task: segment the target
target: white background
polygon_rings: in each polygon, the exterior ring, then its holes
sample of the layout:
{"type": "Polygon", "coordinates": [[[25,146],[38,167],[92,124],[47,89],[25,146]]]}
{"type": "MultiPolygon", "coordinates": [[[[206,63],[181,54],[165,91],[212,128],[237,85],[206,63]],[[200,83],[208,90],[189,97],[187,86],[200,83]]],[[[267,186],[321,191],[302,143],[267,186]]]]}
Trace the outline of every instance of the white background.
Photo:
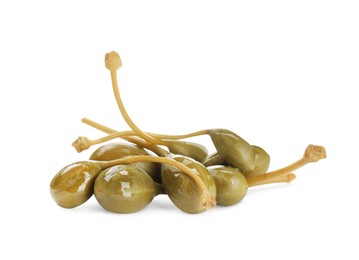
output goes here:
{"type": "MultiPolygon", "coordinates": [[[[1,242],[0,259],[34,258],[39,259],[141,259],[277,259],[358,259],[358,150],[358,94],[353,91],[359,87],[359,7],[357,1],[184,1],[57,1],[1,1],[0,6],[0,96],[2,164],[0,198],[1,211],[0,234],[1,242]],[[80,135],[95,139],[104,135],[79,121],[85,116],[119,130],[129,129],[121,118],[112,93],[109,73],[104,66],[104,53],[115,50],[122,56],[123,66],[118,73],[124,103],[135,122],[144,130],[172,134],[179,134],[215,127],[231,129],[253,144],[259,145],[268,151],[272,158],[271,169],[276,169],[300,158],[307,144],[313,143],[326,146],[328,158],[297,171],[297,178],[294,183],[253,188],[241,203],[232,207],[218,207],[203,214],[188,215],[175,208],[166,196],[157,197],[144,211],[126,215],[112,214],[102,209],[93,198],[77,209],[65,210],[54,204],[49,192],[49,183],[58,170],[70,163],[88,158],[94,148],[78,155],[70,143],[80,135]]],[[[209,138],[203,137],[194,139],[205,144],[213,151],[209,138]]]]}

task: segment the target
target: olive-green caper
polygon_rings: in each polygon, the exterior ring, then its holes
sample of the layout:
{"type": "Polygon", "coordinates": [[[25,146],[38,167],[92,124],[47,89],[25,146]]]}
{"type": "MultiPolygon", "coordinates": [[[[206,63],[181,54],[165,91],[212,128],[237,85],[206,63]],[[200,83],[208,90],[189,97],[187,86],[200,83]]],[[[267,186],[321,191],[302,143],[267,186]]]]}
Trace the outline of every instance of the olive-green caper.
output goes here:
{"type": "MultiPolygon", "coordinates": [[[[139,146],[131,144],[117,142],[119,143],[112,143],[106,144],[100,147],[94,151],[89,160],[108,161],[123,158],[130,156],[139,155],[150,155],[148,152],[139,146]]],[[[156,182],[161,183],[161,175],[160,164],[152,162],[138,162],[133,164],[133,165],[142,169],[152,177],[156,182]]]]}
{"type": "Polygon", "coordinates": [[[208,154],[207,148],[202,145],[197,143],[182,141],[166,141],[167,145],[168,148],[171,153],[181,155],[192,158],[193,159],[199,162],[201,162],[207,158],[208,154]]]}
{"type": "Polygon", "coordinates": [[[206,167],[217,165],[228,165],[224,160],[221,155],[217,152],[215,152],[211,154],[203,161],[203,165],[206,167]]]}
{"type": "Polygon", "coordinates": [[[218,152],[221,156],[230,166],[241,169],[243,171],[250,171],[255,168],[254,157],[252,146],[247,142],[236,134],[228,130],[224,129],[208,129],[208,134],[211,138],[218,152]]]}
{"type": "Polygon", "coordinates": [[[253,176],[261,174],[266,173],[269,167],[270,161],[270,157],[268,153],[263,149],[261,147],[255,146],[254,145],[252,146],[255,158],[255,167],[253,170],[243,171],[243,174],[248,177],[249,176],[253,176]]]}
{"type": "Polygon", "coordinates": [[[93,188],[95,180],[98,175],[101,171],[101,166],[93,162],[78,162],[69,165],[63,168],[55,175],[50,184],[50,191],[53,198],[58,205],[65,208],[72,208],[80,205],[87,201],[93,194],[93,188]]]}
{"type": "Polygon", "coordinates": [[[139,211],[148,205],[156,195],[160,193],[161,188],[159,184],[155,183],[151,177],[148,174],[138,167],[131,165],[118,165],[106,169],[100,173],[95,182],[94,194],[97,200],[102,207],[109,211],[117,213],[131,213],[139,211]]]}
{"type": "MultiPolygon", "coordinates": [[[[173,166],[166,164],[162,164],[162,181],[165,191],[168,195],[173,203],[180,209],[185,212],[193,214],[203,212],[207,210],[206,205],[202,205],[201,199],[203,194],[192,178],[182,172],[177,168],[173,166]]],[[[190,158],[178,155],[168,155],[168,157],[174,160],[183,164],[194,171],[202,180],[212,197],[215,198],[216,196],[216,188],[214,180],[212,176],[204,166],[198,162],[190,158]]]]}
{"type": "Polygon", "coordinates": [[[237,169],[229,167],[223,166],[213,166],[208,168],[209,172],[214,178],[217,190],[217,194],[216,198],[218,205],[227,206],[233,205],[241,201],[246,194],[248,187],[246,179],[244,175],[237,169]]]}

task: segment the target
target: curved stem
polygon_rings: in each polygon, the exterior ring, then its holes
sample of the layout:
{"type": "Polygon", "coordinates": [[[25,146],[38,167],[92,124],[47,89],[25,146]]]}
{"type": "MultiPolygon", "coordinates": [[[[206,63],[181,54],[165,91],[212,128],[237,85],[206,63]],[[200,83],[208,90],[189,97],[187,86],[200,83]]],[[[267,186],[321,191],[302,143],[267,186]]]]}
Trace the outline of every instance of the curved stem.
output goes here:
{"type": "Polygon", "coordinates": [[[84,118],[80,121],[88,125],[101,131],[109,134],[116,133],[117,133],[117,131],[113,129],[96,122],[87,118],[84,118]]]}
{"type": "MultiPolygon", "coordinates": [[[[122,136],[121,138],[125,140],[138,145],[142,147],[152,151],[158,155],[159,156],[165,156],[170,153],[169,152],[161,148],[156,145],[149,143],[139,138],[128,136],[129,137],[122,136]]],[[[110,128],[87,118],[83,118],[81,121],[86,124],[96,129],[109,134],[113,133],[117,133],[116,130],[110,128]]]]}
{"type": "Polygon", "coordinates": [[[204,183],[202,179],[193,171],[185,165],[172,159],[162,157],[146,156],[133,156],[110,161],[96,161],[100,166],[103,169],[117,165],[122,164],[130,164],[138,162],[154,162],[168,164],[173,166],[177,168],[194,180],[194,181],[202,192],[202,198],[203,196],[202,205],[206,205],[215,203],[215,198],[212,197],[207,187],[204,183]]]}
{"type": "Polygon", "coordinates": [[[137,126],[132,120],[128,114],[122,102],[118,86],[117,75],[117,70],[115,69],[110,69],[113,89],[114,95],[119,108],[124,119],[129,126],[138,136],[142,138],[148,142],[159,145],[164,144],[166,143],[161,140],[156,138],[155,138],[148,134],[144,132],[139,128],[137,126]]]}
{"type": "Polygon", "coordinates": [[[289,183],[292,181],[296,178],[296,175],[292,173],[290,173],[288,174],[282,175],[282,176],[270,179],[265,179],[260,182],[251,182],[249,184],[247,180],[247,182],[249,187],[253,187],[266,184],[280,183],[287,182],[285,183],[289,183]]]}
{"type": "Polygon", "coordinates": [[[135,144],[141,147],[149,150],[153,152],[157,155],[162,157],[166,156],[170,154],[171,153],[167,151],[156,145],[149,143],[144,140],[137,137],[122,137],[122,139],[135,144]]]}
{"type": "Polygon", "coordinates": [[[119,137],[134,136],[133,131],[122,131],[124,132],[119,132],[113,133],[98,139],[92,140],[91,141],[91,145],[94,145],[103,143],[114,139],[119,137]]]}
{"type": "Polygon", "coordinates": [[[91,140],[86,137],[81,136],[76,139],[72,144],[72,145],[79,153],[90,148],[93,145],[100,144],[118,137],[122,137],[131,136],[133,132],[132,131],[128,131],[126,132],[121,132],[121,134],[116,134],[116,136],[114,137],[115,134],[111,134],[101,138],[93,140],[91,140]]]}
{"type": "MultiPolygon", "coordinates": [[[[115,130],[111,131],[107,131],[105,132],[110,134],[109,135],[93,140],[89,140],[88,138],[84,137],[80,137],[76,140],[72,144],[78,152],[81,152],[89,148],[93,145],[99,144],[112,140],[116,138],[121,138],[131,136],[137,136],[135,132],[133,131],[128,131],[116,132],[115,130]]],[[[168,135],[152,133],[146,133],[156,138],[164,139],[168,139],[166,140],[161,140],[166,143],[166,146],[170,145],[170,141],[167,140],[175,140],[207,134],[208,130],[200,130],[202,131],[197,131],[189,134],[183,135],[168,135]]],[[[87,122],[96,123],[84,117],[83,122],[87,122]]],[[[101,127],[105,127],[102,124],[101,127]]]]}
{"type": "Polygon", "coordinates": [[[322,146],[308,145],[308,146],[305,151],[304,156],[299,160],[287,166],[282,168],[275,171],[270,172],[254,176],[248,177],[247,180],[248,186],[256,186],[261,184],[262,183],[267,182],[272,179],[278,178],[291,172],[307,164],[312,162],[316,162],[322,159],[326,158],[326,151],[324,147],[322,146]]]}

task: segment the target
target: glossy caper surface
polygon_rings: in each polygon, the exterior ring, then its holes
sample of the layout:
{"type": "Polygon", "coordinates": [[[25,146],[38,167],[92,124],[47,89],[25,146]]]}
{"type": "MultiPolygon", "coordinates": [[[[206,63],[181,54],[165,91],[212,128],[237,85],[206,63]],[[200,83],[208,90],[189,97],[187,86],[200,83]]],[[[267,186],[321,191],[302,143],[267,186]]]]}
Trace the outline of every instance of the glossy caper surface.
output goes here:
{"type": "MultiPolygon", "coordinates": [[[[173,203],[180,209],[185,212],[193,214],[202,212],[206,210],[201,203],[201,199],[202,193],[192,178],[175,167],[167,164],[162,164],[162,180],[164,188],[173,203]]],[[[214,199],[216,196],[216,188],[214,180],[212,176],[204,166],[196,161],[190,158],[178,155],[169,155],[168,158],[175,160],[178,162],[182,163],[191,169],[196,174],[201,178],[208,189],[211,195],[214,199]]]]}
{"type": "Polygon", "coordinates": [[[96,180],[94,190],[96,199],[103,208],[112,212],[119,213],[132,213],[140,210],[147,206],[160,191],[159,184],[155,183],[153,180],[148,174],[138,167],[131,165],[120,165],[112,167],[106,169],[100,173],[96,180]]]}
{"type": "Polygon", "coordinates": [[[247,176],[253,176],[261,174],[266,173],[269,167],[270,163],[270,157],[268,153],[265,150],[258,146],[254,146],[255,145],[252,146],[255,158],[255,168],[252,170],[247,171],[243,171],[243,174],[247,176]]]}
{"type": "Polygon", "coordinates": [[[212,129],[208,131],[208,134],[211,138],[218,152],[221,156],[229,165],[233,167],[238,168],[244,171],[250,171],[255,168],[254,153],[251,145],[242,138],[236,134],[228,130],[224,129],[212,129]]]}
{"type": "Polygon", "coordinates": [[[203,161],[207,158],[208,154],[206,147],[200,144],[191,142],[183,141],[170,141],[168,145],[168,148],[171,153],[181,155],[192,158],[193,159],[199,162],[203,161]]]}
{"type": "Polygon", "coordinates": [[[100,165],[92,162],[77,162],[67,166],[63,168],[55,175],[50,184],[50,191],[52,196],[56,203],[62,207],[67,208],[72,208],[78,206],[82,204],[90,198],[93,194],[93,188],[95,180],[101,171],[100,165]]]}
{"type": "Polygon", "coordinates": [[[227,206],[233,205],[237,203],[243,199],[247,192],[248,187],[246,179],[244,175],[237,169],[229,167],[223,166],[213,166],[208,168],[209,171],[214,178],[217,190],[217,195],[216,199],[218,205],[227,206]]]}
{"type": "Polygon", "coordinates": [[[217,165],[228,165],[222,157],[218,152],[215,152],[211,154],[203,161],[203,165],[206,167],[217,165]]]}
{"type": "MultiPolygon", "coordinates": [[[[127,143],[115,142],[117,143],[112,143],[106,144],[100,147],[94,151],[90,158],[90,160],[108,161],[128,157],[128,156],[143,155],[151,155],[147,151],[140,147],[139,146],[127,143]]],[[[150,175],[156,182],[161,183],[161,173],[160,164],[152,162],[139,162],[131,164],[142,169],[150,175]]]]}

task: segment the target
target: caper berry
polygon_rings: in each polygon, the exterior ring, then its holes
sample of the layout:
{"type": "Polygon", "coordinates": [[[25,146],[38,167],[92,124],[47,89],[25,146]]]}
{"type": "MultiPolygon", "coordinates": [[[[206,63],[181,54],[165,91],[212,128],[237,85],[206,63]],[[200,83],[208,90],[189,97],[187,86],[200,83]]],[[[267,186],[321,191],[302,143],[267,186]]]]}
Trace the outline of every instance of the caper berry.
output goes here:
{"type": "Polygon", "coordinates": [[[212,129],[208,130],[208,134],[211,138],[218,152],[221,156],[229,165],[233,167],[238,168],[244,171],[251,171],[255,168],[254,155],[252,147],[250,144],[236,134],[228,130],[224,129],[212,129]]]}
{"type": "Polygon", "coordinates": [[[268,153],[265,150],[258,146],[254,146],[255,145],[252,146],[255,158],[254,163],[255,161],[255,168],[252,170],[243,171],[243,174],[246,176],[253,176],[266,173],[269,167],[270,161],[270,157],[268,153]]]}
{"type": "Polygon", "coordinates": [[[243,199],[247,192],[248,187],[246,179],[244,175],[237,169],[229,167],[223,166],[213,166],[208,168],[209,172],[214,178],[217,190],[217,194],[216,199],[218,205],[227,206],[233,205],[237,203],[243,199]]]}
{"type": "Polygon", "coordinates": [[[171,153],[181,155],[192,158],[193,159],[199,162],[203,161],[207,158],[208,154],[207,148],[203,146],[203,145],[191,142],[179,141],[166,141],[167,145],[168,148],[171,153]]]}
{"type": "Polygon", "coordinates": [[[203,165],[207,167],[217,165],[228,165],[224,160],[221,155],[217,152],[211,154],[203,161],[203,165]]]}
{"type": "Polygon", "coordinates": [[[118,165],[106,169],[100,173],[95,182],[95,196],[100,205],[107,210],[116,213],[131,213],[139,211],[148,205],[159,192],[160,194],[160,186],[154,182],[150,176],[140,168],[133,165],[118,165]]]}
{"type": "MultiPolygon", "coordinates": [[[[201,199],[203,194],[194,181],[188,175],[184,174],[177,168],[171,165],[163,164],[162,167],[162,182],[165,190],[168,195],[173,203],[180,209],[185,212],[193,214],[197,213],[201,213],[207,209],[207,205],[206,205],[202,205],[201,199]]],[[[206,168],[201,164],[194,160],[190,158],[178,155],[169,155],[168,157],[187,166],[189,168],[193,170],[202,180],[206,186],[209,191],[211,196],[214,198],[216,197],[216,188],[215,183],[213,178],[206,168]]],[[[214,205],[208,205],[212,207],[214,205]]]]}
{"type": "MultiPolygon", "coordinates": [[[[123,158],[130,156],[139,155],[151,155],[147,151],[140,147],[139,146],[127,143],[122,143],[118,142],[116,143],[112,143],[106,144],[100,147],[94,151],[90,158],[90,160],[108,161],[123,158]]],[[[156,182],[161,183],[160,164],[152,162],[138,162],[133,164],[133,165],[142,169],[152,177],[156,182]]]]}
{"type": "Polygon", "coordinates": [[[72,208],[80,205],[87,201],[93,194],[93,188],[94,182],[96,178],[101,171],[101,167],[97,163],[91,162],[78,162],[69,165],[61,169],[53,178],[50,184],[50,191],[52,196],[56,203],[62,207],[67,208],[72,208]]]}

